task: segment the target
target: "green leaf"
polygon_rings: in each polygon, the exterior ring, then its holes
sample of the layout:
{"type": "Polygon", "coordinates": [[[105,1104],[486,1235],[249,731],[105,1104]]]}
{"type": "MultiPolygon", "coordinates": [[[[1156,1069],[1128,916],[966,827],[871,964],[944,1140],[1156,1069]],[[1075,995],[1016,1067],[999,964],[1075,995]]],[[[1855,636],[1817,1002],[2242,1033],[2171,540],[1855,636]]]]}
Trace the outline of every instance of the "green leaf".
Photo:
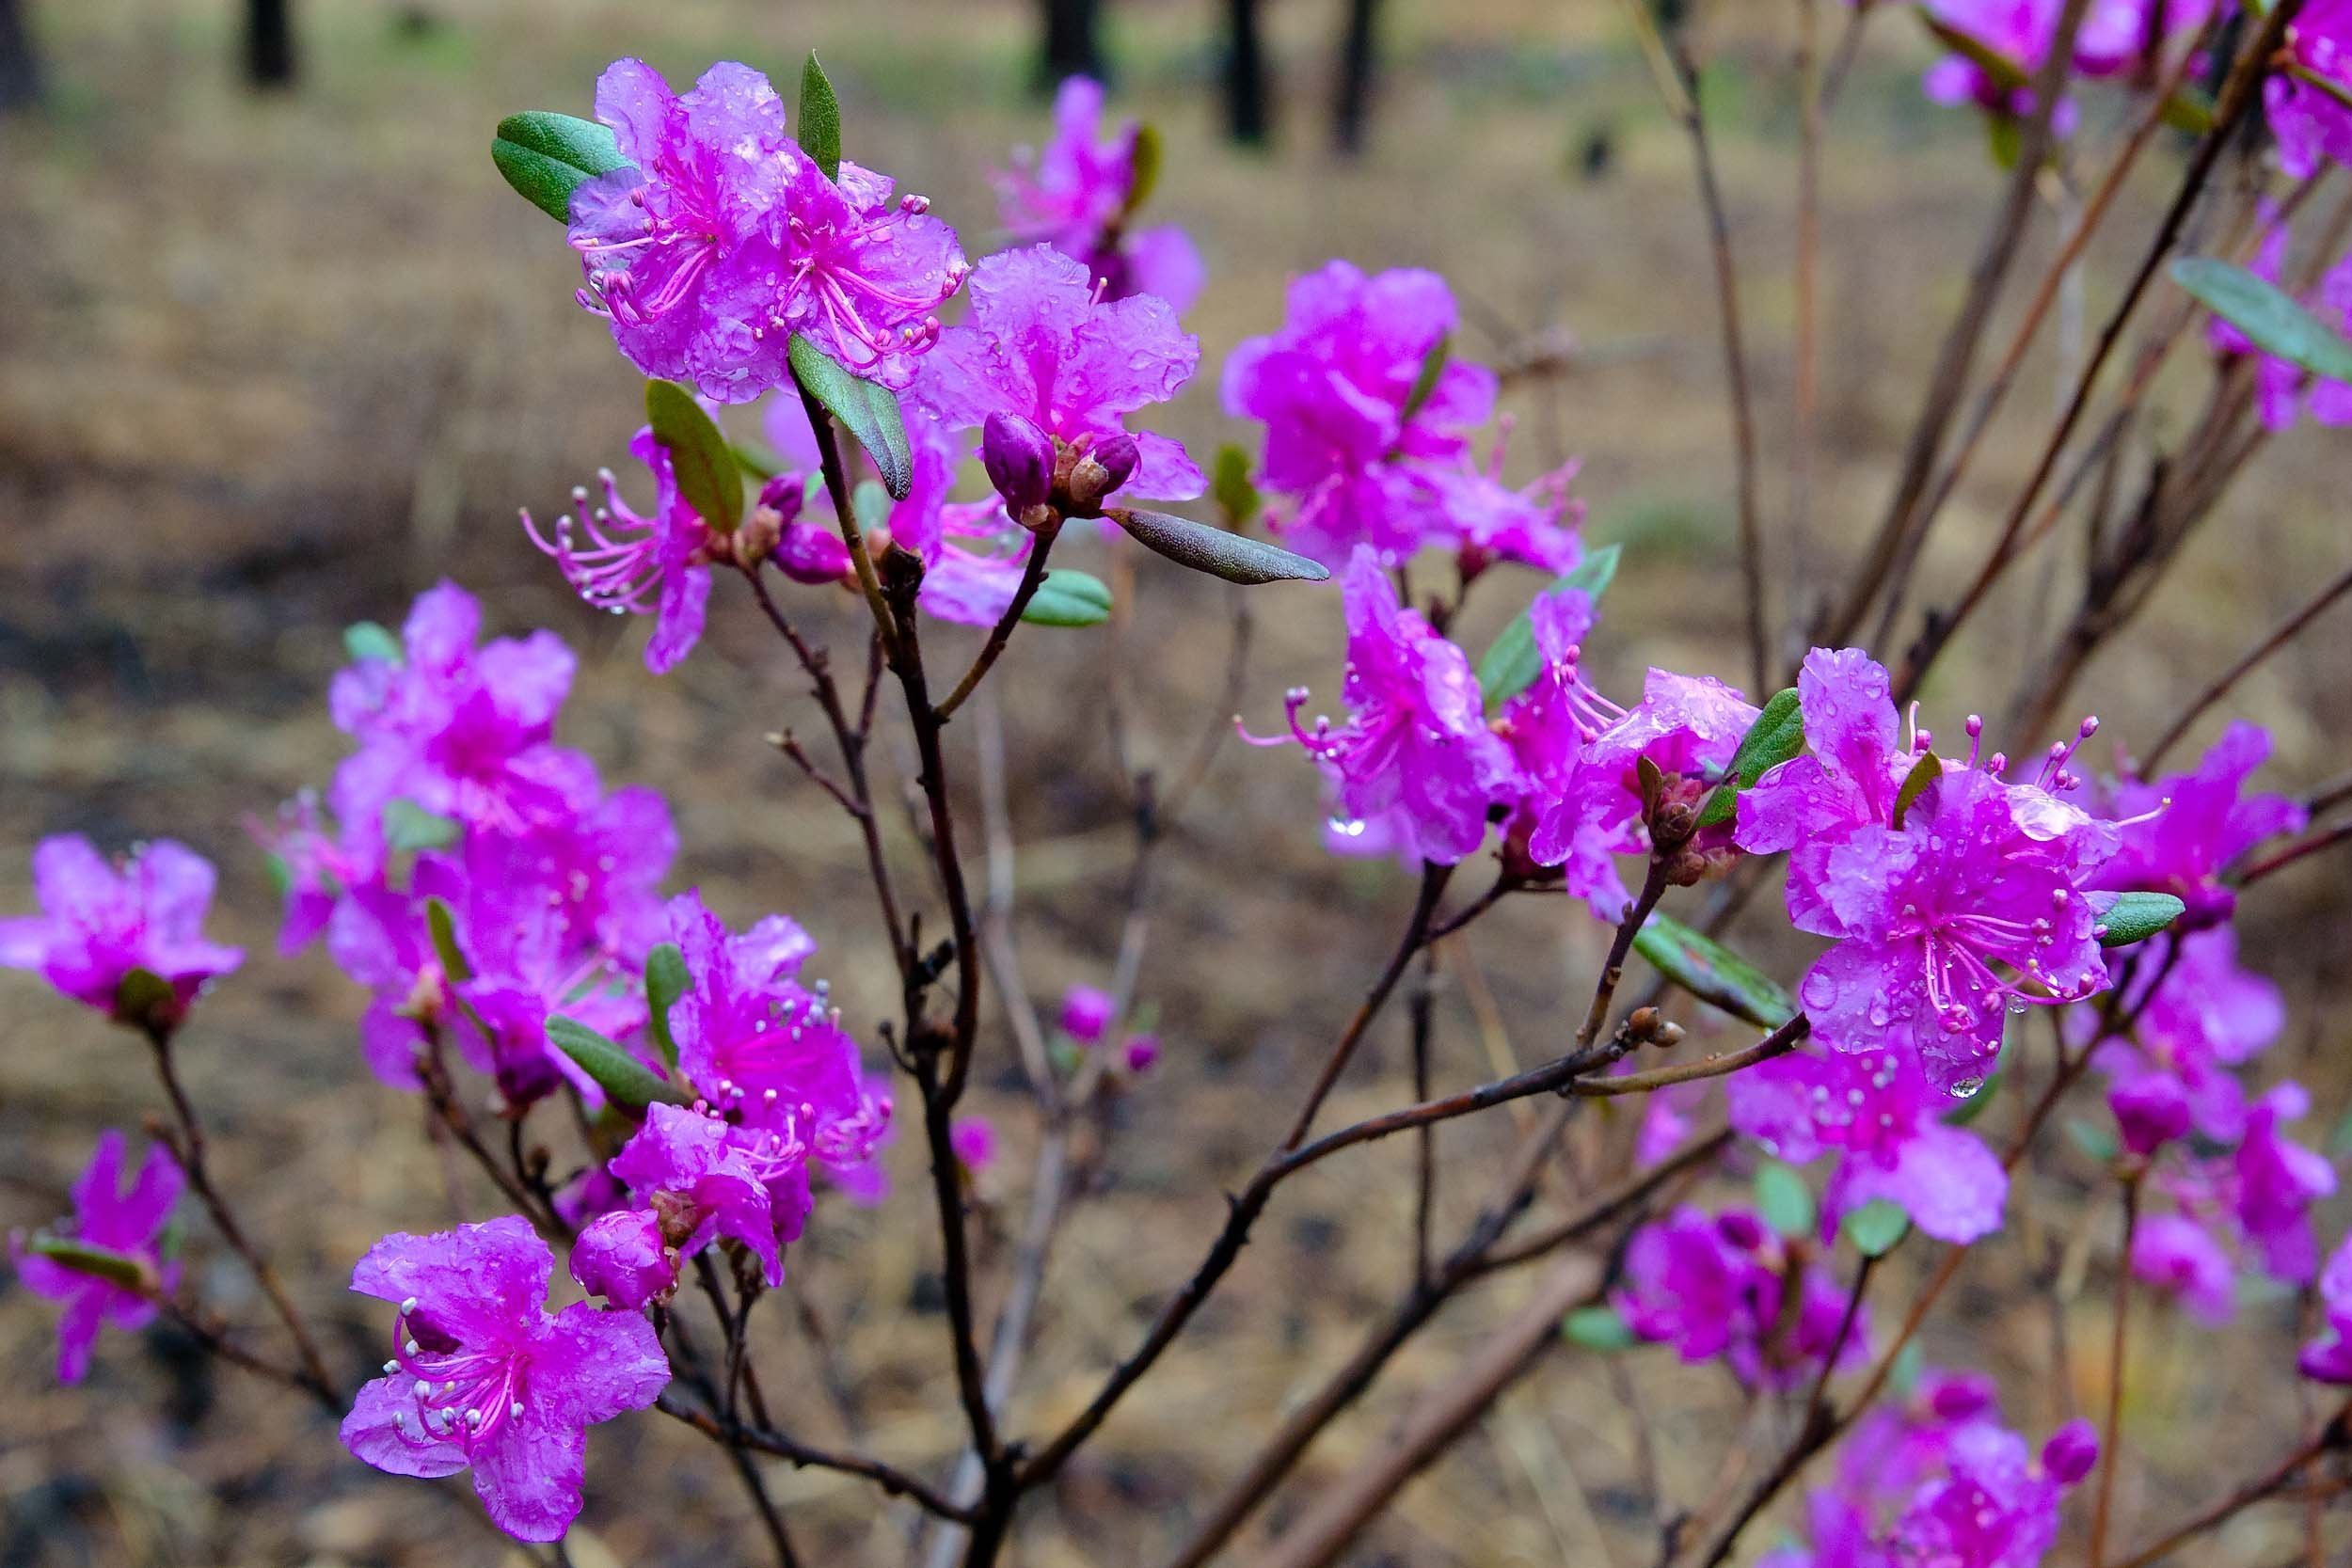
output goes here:
{"type": "Polygon", "coordinates": [[[852,514],[861,530],[870,534],[881,531],[887,524],[894,502],[887,490],[877,481],[863,480],[854,486],[851,498],[852,514]]]}
{"type": "Polygon", "coordinates": [[[1562,1335],[1570,1342],[1582,1348],[1598,1352],[1624,1351],[1639,1343],[1639,1338],[1614,1308],[1605,1306],[1596,1305],[1576,1309],[1566,1314],[1562,1323],[1562,1335]]]}
{"type": "Polygon", "coordinates": [[[1113,600],[1110,589],[1096,578],[1076,570],[1054,569],[1049,570],[1021,616],[1022,622],[1054,626],[1081,627],[1099,625],[1109,618],[1113,600]]]}
{"type": "Polygon", "coordinates": [[[2214,121],[2215,105],[2212,97],[2193,85],[2185,84],[2167,100],[2162,109],[2163,121],[2172,129],[2201,136],[2211,129],[2214,121]]]}
{"type": "Polygon", "coordinates": [[[1130,153],[1132,176],[1130,187],[1119,219],[1122,225],[1136,215],[1155,189],[1162,166],[1164,150],[1162,140],[1155,127],[1147,121],[1136,127],[1130,153]]]}
{"type": "Polygon", "coordinates": [[[1786,990],[1760,970],[1718,942],[1662,913],[1653,912],[1636,935],[1635,948],[1659,973],[1700,1000],[1759,1028],[1778,1028],[1796,1014],[1796,1006],[1786,990]]]}
{"type": "Polygon", "coordinates": [[[1777,1162],[1767,1162],[1756,1172],[1755,1190],[1758,1212],[1772,1228],[1784,1237],[1794,1238],[1808,1235],[1816,1226],[1817,1211],[1813,1196],[1802,1176],[1790,1166],[1777,1162]]]}
{"type": "Polygon", "coordinates": [[[1874,1199],[1848,1212],[1841,1221],[1841,1228],[1864,1256],[1873,1259],[1883,1257],[1899,1242],[1909,1227],[1909,1217],[1903,1210],[1888,1199],[1874,1199]]]}
{"type": "Polygon", "coordinates": [[[72,1238],[44,1232],[33,1235],[25,1243],[27,1250],[69,1269],[142,1293],[151,1293],[160,1287],[148,1264],[137,1257],[72,1238]]]}
{"type": "Polygon", "coordinates": [[[2128,892],[2117,895],[2114,904],[2097,919],[2093,933],[2104,947],[2122,947],[2148,939],[2171,925],[2185,911],[2185,901],[2172,895],[2142,892],[2128,892]]]}
{"type": "Polygon", "coordinates": [[[551,112],[532,111],[510,116],[498,122],[492,148],[493,161],[511,187],[559,222],[569,222],[571,195],[581,182],[627,166],[612,129],[595,122],[551,112]]]}
{"type": "Polygon", "coordinates": [[[1933,752],[1924,752],[1914,765],[1899,787],[1891,814],[1891,826],[1899,831],[1904,828],[1908,810],[1930,785],[1941,778],[1944,770],[1942,761],[1933,752]]]}
{"type": "Polygon", "coordinates": [[[355,661],[379,660],[397,665],[404,661],[405,649],[397,636],[378,623],[362,620],[345,628],[343,640],[347,654],[355,661]]]}
{"type": "MultiPolygon", "coordinates": [[[[1480,661],[1477,670],[1486,712],[1491,715],[1508,701],[1528,689],[1542,673],[1542,658],[1534,640],[1531,617],[1524,611],[1503,627],[1480,661]]],[[[1575,567],[1541,591],[1538,597],[1573,589],[1583,591],[1596,605],[1614,578],[1623,546],[1613,543],[1587,553],[1575,567]]]]}
{"type": "Polygon", "coordinates": [[[577,1021],[560,1016],[549,1019],[547,1027],[548,1039],[580,1067],[615,1103],[637,1111],[655,1101],[683,1103],[682,1092],[644,1065],[614,1041],[577,1021]]]}
{"type": "Polygon", "coordinates": [[[869,455],[892,499],[905,499],[912,485],[912,454],[898,400],[889,389],[858,376],[801,334],[791,336],[787,356],[798,385],[832,414],[869,455]]]}
{"type": "Polygon", "coordinates": [[[2176,260],[2169,269],[2174,280],[2217,316],[2238,328],[2258,348],[2331,381],[2352,381],[2352,344],[2287,293],[2246,269],[2214,257],[2194,257],[2176,260]]]}
{"type": "Polygon", "coordinates": [[[177,993],[171,983],[152,971],[142,967],[134,967],[125,973],[118,982],[113,1004],[113,1015],[116,1019],[135,1023],[170,1021],[177,1009],[177,993]]]}
{"type": "Polygon", "coordinates": [[[457,820],[429,812],[405,798],[396,798],[386,803],[381,816],[387,847],[395,853],[408,853],[448,847],[457,842],[461,829],[457,820]]]}
{"type": "Polygon", "coordinates": [[[744,507],[742,469],[723,433],[687,388],[675,382],[653,378],[645,385],[645,408],[654,437],[670,454],[680,497],[713,529],[722,533],[732,532],[741,522],[744,507]]]}
{"type": "Polygon", "coordinates": [[[1225,517],[1227,528],[1238,531],[1258,518],[1263,503],[1252,481],[1250,461],[1246,451],[1235,444],[1226,443],[1217,450],[1213,467],[1212,495],[1225,517]]]}
{"type": "Polygon", "coordinates": [[[2121,1150],[2115,1133],[2108,1128],[2082,1118],[2072,1118],[2065,1123],[2065,1130],[2069,1138],[2082,1153],[2093,1161],[2102,1164],[2112,1162],[2121,1150]]]}
{"type": "Polygon", "coordinates": [[[1916,1337],[1907,1340],[1898,1353],[1890,1372],[1888,1381],[1899,1400],[1908,1402],[1915,1392],[1925,1368],[1925,1352],[1916,1337]]]}
{"type": "Polygon", "coordinates": [[[841,155],[841,125],[837,98],[813,50],[806,56],[802,72],[796,138],[802,147],[816,162],[829,181],[838,182],[841,155]]]}
{"type": "Polygon", "coordinates": [[[1997,88],[2013,90],[2030,86],[2030,77],[2024,66],[1967,33],[1943,22],[1922,7],[1916,13],[1924,25],[1943,45],[1975,64],[1997,88]]]}
{"type": "Polygon", "coordinates": [[[1735,814],[1738,790],[1754,786],[1765,771],[1800,754],[1804,743],[1804,720],[1796,689],[1790,688],[1777,692],[1761,709],[1735,753],[1730,768],[1731,776],[1711,794],[1700,816],[1700,826],[1711,826],[1730,819],[1735,814]]]}
{"type": "Polygon", "coordinates": [[[456,941],[452,911],[446,901],[437,895],[426,899],[426,914],[430,939],[444,976],[451,982],[461,983],[471,978],[473,973],[456,941]]]}
{"type": "Polygon", "coordinates": [[[1409,422],[1436,390],[1449,358],[1451,337],[1449,333],[1440,337],[1425,354],[1414,383],[1399,414],[1400,423],[1409,422]]]}
{"type": "Polygon", "coordinates": [[[645,961],[645,984],[648,1005],[648,1032],[666,1064],[675,1069],[678,1059],[678,1049],[669,1022],[671,1009],[691,986],[679,946],[665,942],[650,950],[645,961]]]}
{"type": "Polygon", "coordinates": [[[1112,507],[1104,513],[1133,537],[1156,553],[1178,563],[1238,584],[1252,585],[1286,580],[1323,581],[1330,577],[1327,567],[1278,546],[1168,514],[1112,507]]]}

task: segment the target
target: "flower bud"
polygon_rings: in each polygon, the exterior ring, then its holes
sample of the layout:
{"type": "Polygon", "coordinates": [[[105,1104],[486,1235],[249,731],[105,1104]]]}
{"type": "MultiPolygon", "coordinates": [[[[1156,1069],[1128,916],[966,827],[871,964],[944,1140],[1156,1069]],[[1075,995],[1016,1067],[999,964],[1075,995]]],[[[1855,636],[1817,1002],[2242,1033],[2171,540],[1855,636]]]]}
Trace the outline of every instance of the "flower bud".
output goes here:
{"type": "Polygon", "coordinates": [[[803,505],[807,484],[806,477],[798,471],[787,471],[776,475],[764,483],[756,501],[757,508],[775,512],[779,528],[788,527],[798,516],[803,505]]]}
{"type": "Polygon", "coordinates": [[[2118,1084],[2109,1090],[2109,1105],[2117,1119],[2122,1144],[2134,1154],[2144,1157],[2188,1133],[2193,1113],[2185,1085],[2168,1073],[2146,1073],[2118,1084]]]}
{"type": "Polygon", "coordinates": [[[1150,1071],[1157,1063],[1161,1051],[1160,1041],[1155,1034],[1144,1033],[1131,1037],[1124,1044],[1125,1066],[1131,1074],[1140,1075],[1150,1071]]]}
{"type": "Polygon", "coordinates": [[[803,584],[819,585],[846,580],[851,574],[854,566],[846,545],[834,531],[816,523],[800,523],[785,529],[772,555],[778,566],[791,580],[803,584]]]}
{"type": "Polygon", "coordinates": [[[1065,499],[1076,515],[1099,516],[1103,501],[1131,478],[1139,461],[1139,448],[1133,436],[1120,432],[1099,441],[1080,456],[1068,472],[1065,499]]]}
{"type": "Polygon", "coordinates": [[[2090,1421],[2078,1418],[2060,1427],[2046,1440],[2041,1454],[2042,1466],[2048,1477],[2061,1485],[2072,1485],[2083,1480],[2096,1465],[2099,1453],[2099,1441],[2090,1421]]]}
{"type": "Polygon", "coordinates": [[[677,1285],[677,1255],[666,1243],[659,1217],[647,1210],[616,1210],[597,1217],[580,1231],[571,1249],[571,1270],[584,1290],[605,1297],[615,1307],[634,1311],[654,1301],[666,1299],[677,1285]]]}
{"type": "Polygon", "coordinates": [[[1005,501],[1008,512],[1017,519],[1050,501],[1057,456],[1053,438],[1035,422],[1022,416],[998,412],[989,415],[984,425],[982,458],[990,481],[1005,501]]]}

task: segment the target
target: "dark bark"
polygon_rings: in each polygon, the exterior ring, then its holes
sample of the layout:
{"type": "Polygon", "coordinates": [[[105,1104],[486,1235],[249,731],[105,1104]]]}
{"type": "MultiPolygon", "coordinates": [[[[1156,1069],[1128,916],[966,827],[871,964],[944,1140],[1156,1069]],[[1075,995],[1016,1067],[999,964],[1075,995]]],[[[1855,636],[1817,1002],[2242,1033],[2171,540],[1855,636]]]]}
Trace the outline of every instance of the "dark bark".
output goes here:
{"type": "Polygon", "coordinates": [[[24,14],[24,0],[0,0],[0,113],[27,109],[38,103],[41,95],[41,74],[35,44],[24,14]]]}
{"type": "Polygon", "coordinates": [[[262,90],[291,87],[297,73],[292,13],[293,0],[248,0],[245,41],[245,67],[248,85],[262,90]]]}
{"type": "Polygon", "coordinates": [[[1259,0],[1227,0],[1228,32],[1225,64],[1225,86],[1229,135],[1234,142],[1248,146],[1263,146],[1270,139],[1272,105],[1264,51],[1259,25],[1259,0]]]}
{"type": "Polygon", "coordinates": [[[1098,35],[1099,0],[1041,0],[1042,39],[1038,80],[1041,89],[1049,91],[1071,75],[1086,75],[1100,80],[1105,76],[1098,35]]]}
{"type": "Polygon", "coordinates": [[[1335,146],[1342,154],[1352,156],[1361,151],[1368,119],[1376,58],[1376,27],[1378,0],[1349,0],[1342,47],[1333,130],[1335,146]]]}

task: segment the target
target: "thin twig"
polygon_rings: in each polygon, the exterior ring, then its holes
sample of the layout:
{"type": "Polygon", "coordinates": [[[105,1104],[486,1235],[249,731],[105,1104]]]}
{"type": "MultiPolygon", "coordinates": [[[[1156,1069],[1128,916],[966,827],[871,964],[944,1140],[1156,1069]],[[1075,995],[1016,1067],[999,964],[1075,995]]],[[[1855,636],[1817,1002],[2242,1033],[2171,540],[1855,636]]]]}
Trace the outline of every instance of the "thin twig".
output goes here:
{"type": "Polygon", "coordinates": [[[2347,567],[2301,608],[2290,614],[2273,631],[2201,690],[2166,729],[2137,766],[2143,774],[2152,774],[2161,759],[2208,709],[2242,679],[2296,637],[2348,592],[2352,592],[2352,567],[2347,567]]]}
{"type": "Polygon", "coordinates": [[[728,1421],[709,1412],[694,1408],[674,1394],[664,1393],[658,1402],[658,1409],[723,1445],[741,1446],[785,1459],[798,1468],[818,1468],[861,1477],[877,1484],[888,1495],[906,1497],[937,1516],[968,1524],[976,1518],[975,1511],[954,1503],[918,1478],[887,1464],[861,1455],[836,1452],[803,1444],[780,1432],[728,1421]]]}
{"type": "Polygon", "coordinates": [[[2136,1167],[2122,1179],[2122,1224],[2120,1260],[2114,1290],[2108,1367],[2109,1386],[2099,1456],[2100,1477],[2095,1497],[2089,1548],[2090,1568],[2104,1568],[2115,1477],[2120,1466],[2123,1386],[2126,1359],[2129,1288],[2132,1275],[2131,1259],[2138,1215],[2139,1172],[2136,1167]]]}

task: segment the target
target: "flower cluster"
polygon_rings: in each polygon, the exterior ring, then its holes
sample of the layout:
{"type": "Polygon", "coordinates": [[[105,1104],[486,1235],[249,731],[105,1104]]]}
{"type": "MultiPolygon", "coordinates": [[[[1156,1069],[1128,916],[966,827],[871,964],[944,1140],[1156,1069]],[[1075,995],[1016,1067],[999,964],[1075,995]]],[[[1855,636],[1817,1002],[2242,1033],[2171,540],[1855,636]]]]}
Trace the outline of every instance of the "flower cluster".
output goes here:
{"type": "Polygon", "coordinates": [[[151,1286],[152,1293],[27,1250],[17,1238],[11,1238],[10,1256],[25,1287],[60,1307],[56,1375],[61,1383],[76,1384],[87,1374],[94,1344],[103,1326],[134,1331],[152,1321],[157,1311],[153,1295],[172,1292],[178,1281],[179,1261],[166,1255],[166,1239],[173,1210],[185,1185],[183,1168],[164,1146],[151,1144],[126,1194],[121,1185],[125,1143],[121,1132],[110,1130],[100,1135],[87,1166],[71,1190],[74,1212],[71,1224],[60,1227],[72,1243],[107,1252],[137,1267],[151,1286]]]}
{"type": "Polygon", "coordinates": [[[1053,137],[1040,149],[1016,148],[1012,166],[995,174],[1003,224],[1015,244],[1045,244],[1078,261],[1110,301],[1139,295],[1156,296],[1180,314],[1190,307],[1205,283],[1205,271],[1193,242],[1175,225],[1136,229],[1131,222],[1151,177],[1138,164],[1141,126],[1131,119],[1104,133],[1102,123],[1104,95],[1101,84],[1082,75],[1064,79],[1055,97],[1053,137]]]}
{"type": "MultiPolygon", "coordinates": [[[[2060,0],[1929,0],[1924,11],[1941,28],[1972,41],[1975,51],[1946,55],[1928,71],[1922,87],[1931,100],[1944,103],[1974,103],[2004,118],[2020,118],[2033,111],[2033,94],[2025,82],[2038,73],[2050,55],[2063,7],[2060,0]]],[[[2215,0],[2094,0],[2086,9],[2074,40],[2069,74],[2087,79],[2113,78],[2135,72],[2150,77],[2177,46],[2197,36],[2216,11],[2215,0]]],[[[2072,106],[2061,101],[2055,118],[2061,135],[2073,125],[2072,106]]]]}
{"type": "Polygon", "coordinates": [[[1833,1355],[1838,1370],[1867,1360],[1868,1315],[1861,1309],[1848,1322],[1848,1297],[1823,1267],[1808,1262],[1749,1211],[1730,1209],[1713,1216],[1688,1205],[1635,1232],[1626,1251],[1625,1280],[1612,1300],[1627,1325],[1642,1338],[1672,1344],[1685,1362],[1723,1361],[1744,1385],[1780,1388],[1804,1386],[1833,1355]]]}
{"type": "Polygon", "coordinates": [[[85,837],[65,834],[41,841],[31,857],[34,889],[41,914],[0,920],[0,966],[34,971],[68,997],[133,1023],[170,1027],[206,985],[239,967],[242,952],[206,940],[201,927],[216,882],[213,865],[175,840],[156,840],[137,847],[119,864],[110,863],[85,837]],[[142,986],[133,977],[143,974],[157,984],[142,986]]]}

